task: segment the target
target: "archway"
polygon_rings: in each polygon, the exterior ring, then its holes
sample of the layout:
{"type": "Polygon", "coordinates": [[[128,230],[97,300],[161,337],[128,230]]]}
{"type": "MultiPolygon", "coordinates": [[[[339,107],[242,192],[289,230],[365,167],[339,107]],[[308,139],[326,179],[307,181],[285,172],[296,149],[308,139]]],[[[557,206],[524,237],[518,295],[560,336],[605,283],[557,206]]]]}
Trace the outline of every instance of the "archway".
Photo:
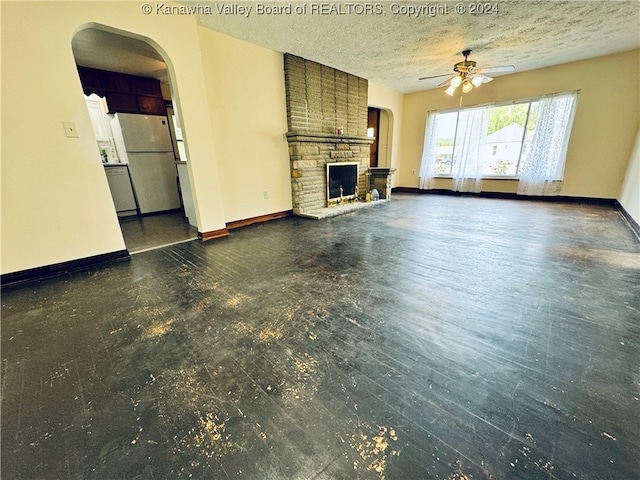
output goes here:
{"type": "Polygon", "coordinates": [[[371,147],[370,164],[373,167],[391,167],[391,159],[393,131],[393,114],[390,110],[369,105],[368,110],[368,135],[374,137],[374,141],[371,147]]]}
{"type": "Polygon", "coordinates": [[[88,24],[77,30],[72,40],[72,48],[83,90],[96,136],[96,148],[100,151],[114,203],[127,249],[133,253],[197,238],[197,223],[188,171],[189,165],[176,106],[170,65],[167,56],[148,39],[98,24],[88,24]]]}

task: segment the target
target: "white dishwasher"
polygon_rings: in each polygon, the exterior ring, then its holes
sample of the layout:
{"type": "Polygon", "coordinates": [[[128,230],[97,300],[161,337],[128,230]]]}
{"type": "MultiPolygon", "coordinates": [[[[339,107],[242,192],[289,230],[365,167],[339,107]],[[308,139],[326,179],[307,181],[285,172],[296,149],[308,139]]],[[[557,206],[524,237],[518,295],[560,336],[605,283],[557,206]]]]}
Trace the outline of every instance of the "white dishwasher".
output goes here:
{"type": "Polygon", "coordinates": [[[129,169],[127,164],[105,164],[104,167],[111,193],[118,216],[129,216],[138,214],[138,207],[136,198],[130,176],[129,169]]]}

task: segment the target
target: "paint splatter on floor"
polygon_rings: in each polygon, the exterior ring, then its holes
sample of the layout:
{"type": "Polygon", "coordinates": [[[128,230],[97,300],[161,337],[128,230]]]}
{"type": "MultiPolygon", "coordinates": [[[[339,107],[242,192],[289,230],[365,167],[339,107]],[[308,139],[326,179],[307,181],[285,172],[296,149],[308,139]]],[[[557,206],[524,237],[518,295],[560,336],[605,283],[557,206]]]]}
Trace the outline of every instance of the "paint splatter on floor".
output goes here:
{"type": "Polygon", "coordinates": [[[305,353],[303,358],[294,358],[293,361],[298,371],[299,375],[302,379],[309,378],[315,371],[318,364],[317,360],[309,355],[310,354],[305,353]]]}
{"type": "Polygon", "coordinates": [[[225,302],[227,306],[232,308],[236,308],[245,303],[252,299],[251,298],[245,295],[241,294],[236,294],[234,295],[229,297],[225,302]]]}
{"type": "Polygon", "coordinates": [[[318,390],[318,380],[315,375],[318,365],[318,361],[307,353],[303,355],[299,356],[292,354],[290,358],[291,363],[292,379],[288,381],[284,381],[281,387],[282,395],[282,399],[286,402],[308,401],[312,400],[318,390]]]}
{"type": "Polygon", "coordinates": [[[250,325],[246,323],[239,321],[241,322],[238,322],[233,325],[233,329],[239,334],[245,334],[252,335],[254,331],[253,327],[250,325]]]}
{"type": "Polygon", "coordinates": [[[278,324],[273,325],[271,324],[262,328],[258,328],[243,322],[238,322],[233,325],[233,328],[238,334],[250,337],[255,341],[266,343],[270,343],[279,340],[283,338],[282,326],[278,324]]]}
{"type": "Polygon", "coordinates": [[[603,431],[601,435],[611,440],[616,441],[617,439],[615,437],[608,433],[603,431]]]}
{"type": "Polygon", "coordinates": [[[190,431],[192,442],[190,446],[198,449],[208,458],[222,458],[229,450],[233,451],[235,446],[231,439],[231,434],[227,431],[225,422],[219,418],[217,414],[208,411],[204,416],[200,418],[198,426],[194,428],[190,431]]]}
{"type": "MultiPolygon", "coordinates": [[[[458,461],[460,460],[456,461],[455,471],[445,478],[444,480],[472,480],[474,476],[464,473],[462,470],[462,465],[460,461],[458,461]]],[[[489,478],[493,478],[490,475],[489,478]]]]}
{"type": "Polygon", "coordinates": [[[167,321],[160,323],[152,325],[146,329],[143,333],[142,338],[146,339],[149,338],[154,338],[162,336],[168,334],[172,329],[172,323],[175,321],[172,319],[167,321]]]}
{"type": "Polygon", "coordinates": [[[387,466],[389,456],[396,456],[400,454],[399,450],[391,448],[392,442],[397,442],[397,437],[395,429],[385,426],[377,426],[375,429],[367,425],[361,425],[361,431],[352,435],[349,441],[349,445],[358,452],[360,459],[354,461],[353,465],[355,470],[363,469],[376,472],[381,480],[385,479],[385,470],[387,466]]]}
{"type": "Polygon", "coordinates": [[[282,331],[280,326],[272,327],[269,326],[264,328],[260,331],[258,335],[258,339],[262,342],[269,343],[276,340],[280,340],[283,336],[282,331]]]}

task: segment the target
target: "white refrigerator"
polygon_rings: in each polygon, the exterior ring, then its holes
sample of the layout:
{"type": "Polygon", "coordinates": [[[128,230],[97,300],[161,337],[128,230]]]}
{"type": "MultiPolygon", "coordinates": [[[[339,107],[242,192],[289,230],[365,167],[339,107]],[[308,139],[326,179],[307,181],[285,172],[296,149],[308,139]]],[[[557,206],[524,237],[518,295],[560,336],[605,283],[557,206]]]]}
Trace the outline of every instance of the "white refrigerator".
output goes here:
{"type": "Polygon", "coordinates": [[[111,125],[117,152],[121,162],[128,163],[132,181],[141,214],[177,209],[181,208],[177,182],[177,173],[173,148],[167,118],[162,116],[117,113],[111,121],[111,125]]]}

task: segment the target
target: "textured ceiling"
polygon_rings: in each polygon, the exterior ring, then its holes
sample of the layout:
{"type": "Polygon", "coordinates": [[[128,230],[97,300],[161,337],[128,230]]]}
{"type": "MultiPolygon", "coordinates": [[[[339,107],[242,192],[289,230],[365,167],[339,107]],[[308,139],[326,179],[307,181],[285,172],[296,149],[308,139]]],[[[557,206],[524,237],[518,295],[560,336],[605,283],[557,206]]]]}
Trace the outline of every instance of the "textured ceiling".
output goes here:
{"type": "Polygon", "coordinates": [[[365,78],[374,83],[404,93],[433,88],[444,79],[418,82],[417,78],[450,72],[454,63],[463,59],[459,52],[468,48],[474,50],[470,58],[478,62],[478,67],[500,65],[514,65],[519,72],[633,49],[640,46],[640,2],[601,0],[590,1],[510,0],[489,3],[497,6],[497,14],[471,15],[472,2],[427,2],[381,1],[382,15],[335,14],[310,14],[309,9],[313,2],[293,2],[293,6],[307,4],[307,15],[258,15],[254,12],[248,17],[237,15],[219,15],[215,9],[212,15],[200,15],[199,21],[201,25],[280,52],[288,52],[365,78]],[[411,16],[394,13],[393,5],[404,7],[426,5],[448,7],[449,13],[438,13],[434,16],[411,16]],[[460,14],[454,10],[458,4],[465,6],[466,13],[460,14]]]}
{"type": "MultiPolygon", "coordinates": [[[[290,53],[366,78],[371,82],[404,93],[434,88],[444,79],[417,81],[421,77],[450,73],[454,63],[462,60],[461,51],[468,48],[474,50],[469,59],[477,61],[479,67],[513,64],[518,72],[629,50],[640,47],[640,2],[611,0],[568,1],[548,0],[502,0],[490,3],[490,14],[472,15],[473,2],[429,2],[385,1],[374,3],[292,1],[258,2],[199,2],[179,2],[211,10],[197,17],[199,25],[277,51],[290,53]],[[291,6],[291,13],[275,14],[258,14],[258,3],[270,6],[291,6]],[[250,15],[242,15],[237,8],[233,13],[220,13],[223,6],[251,7],[250,15]],[[426,6],[423,15],[408,15],[396,10],[426,6]],[[366,5],[371,6],[381,14],[357,14],[366,5]],[[464,5],[465,13],[456,13],[456,5],[464,5]],[[306,8],[306,14],[295,14],[296,8],[306,8]],[[436,9],[435,15],[429,16],[428,6],[436,9]]],[[[147,45],[135,40],[114,39],[112,34],[91,29],[79,33],[73,41],[74,53],[79,64],[166,79],[158,57],[147,45]]]]}

